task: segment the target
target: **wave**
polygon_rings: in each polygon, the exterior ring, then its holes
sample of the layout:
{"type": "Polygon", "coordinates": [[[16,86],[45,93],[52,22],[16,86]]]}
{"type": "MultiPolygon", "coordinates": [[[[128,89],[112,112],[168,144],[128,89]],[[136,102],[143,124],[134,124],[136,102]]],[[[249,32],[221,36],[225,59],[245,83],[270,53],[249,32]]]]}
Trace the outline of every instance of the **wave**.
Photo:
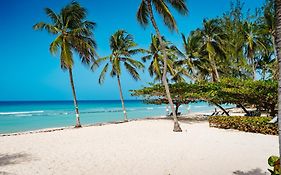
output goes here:
{"type": "MultiPolygon", "coordinates": [[[[44,110],[39,110],[37,111],[25,111],[7,112],[0,112],[0,116],[4,117],[5,116],[23,117],[40,116],[62,116],[71,115],[75,114],[75,112],[71,110],[50,110],[42,111],[44,110]]],[[[99,108],[101,109],[85,109],[80,110],[80,114],[87,114],[104,113],[116,113],[123,112],[123,109],[121,108],[115,108],[103,109],[99,108]]],[[[126,108],[127,112],[138,111],[143,111],[152,110],[155,108],[151,107],[143,107],[139,108],[126,108]]]]}
{"type": "Polygon", "coordinates": [[[44,113],[44,111],[22,111],[18,112],[0,112],[0,115],[14,115],[29,114],[33,114],[44,113]]]}

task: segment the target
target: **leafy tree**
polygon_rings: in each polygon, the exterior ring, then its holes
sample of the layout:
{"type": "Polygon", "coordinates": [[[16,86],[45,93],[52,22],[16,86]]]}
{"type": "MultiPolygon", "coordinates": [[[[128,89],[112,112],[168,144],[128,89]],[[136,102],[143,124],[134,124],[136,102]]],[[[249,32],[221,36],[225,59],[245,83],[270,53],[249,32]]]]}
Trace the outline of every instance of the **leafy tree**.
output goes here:
{"type": "Polygon", "coordinates": [[[81,7],[79,3],[73,2],[61,9],[60,13],[56,13],[51,9],[47,7],[45,10],[46,15],[51,19],[51,23],[41,22],[38,23],[33,26],[33,30],[46,30],[51,34],[57,36],[54,40],[50,45],[50,51],[52,54],[56,54],[60,52],[60,63],[62,70],[68,70],[74,101],[75,110],[76,116],[76,127],[81,127],[78,106],[74,84],[72,72],[74,62],[73,57],[73,52],[77,52],[83,64],[89,65],[94,58],[96,54],[95,50],[96,44],[92,37],[95,24],[96,23],[86,20],[86,12],[85,8],[81,7]]]}
{"type": "Polygon", "coordinates": [[[99,78],[99,83],[101,84],[104,82],[105,76],[108,71],[109,67],[111,67],[110,74],[111,77],[117,77],[118,85],[120,96],[121,101],[124,114],[124,121],[128,121],[123,95],[121,83],[120,79],[121,73],[121,64],[123,64],[125,68],[133,78],[135,80],[140,80],[140,77],[138,71],[137,73],[137,69],[143,69],[144,65],[140,62],[131,57],[143,51],[142,49],[138,49],[134,48],[138,45],[134,42],[133,36],[127,33],[127,32],[123,30],[119,30],[111,36],[110,41],[110,47],[112,52],[109,56],[97,59],[92,68],[96,69],[99,64],[103,62],[107,62],[103,68],[99,78]]]}
{"type": "MultiPolygon", "coordinates": [[[[183,104],[189,102],[201,101],[205,101],[220,108],[227,115],[229,115],[227,111],[221,106],[224,104],[232,104],[236,105],[240,107],[247,113],[249,113],[244,106],[254,106],[260,111],[262,110],[269,113],[271,116],[275,116],[276,112],[275,110],[277,102],[277,82],[269,80],[265,81],[259,80],[259,81],[235,79],[231,78],[232,79],[223,79],[219,82],[209,82],[183,83],[176,83],[170,85],[171,93],[173,101],[183,104]]],[[[142,89],[132,91],[132,95],[144,97],[145,101],[159,102],[165,103],[164,89],[159,85],[155,85],[150,87],[146,87],[142,89]]]]}
{"type": "Polygon", "coordinates": [[[174,127],[173,131],[177,132],[181,132],[182,131],[178,122],[175,111],[173,103],[171,97],[167,80],[166,76],[167,72],[167,53],[165,49],[165,45],[162,39],[162,36],[158,27],[156,21],[154,17],[153,6],[155,7],[156,12],[160,14],[163,18],[165,24],[172,30],[177,30],[176,22],[168,6],[168,4],[172,6],[177,11],[184,15],[186,15],[188,12],[185,0],[166,0],[168,1],[160,0],[156,1],[154,0],[142,0],[137,13],[137,19],[143,27],[144,26],[148,26],[150,20],[156,32],[156,36],[158,37],[163,55],[163,63],[164,61],[163,70],[162,81],[165,88],[166,93],[167,97],[168,100],[172,110],[174,121],[174,127]]]}
{"type": "Polygon", "coordinates": [[[224,73],[223,77],[227,77],[240,78],[244,79],[248,77],[247,65],[247,61],[245,57],[244,56],[244,38],[243,23],[245,20],[243,12],[243,4],[238,0],[236,2],[231,4],[231,8],[229,12],[224,13],[223,17],[219,19],[220,21],[220,25],[226,37],[224,40],[223,45],[225,52],[226,59],[224,61],[225,64],[221,65],[223,70],[219,71],[224,73]]]}

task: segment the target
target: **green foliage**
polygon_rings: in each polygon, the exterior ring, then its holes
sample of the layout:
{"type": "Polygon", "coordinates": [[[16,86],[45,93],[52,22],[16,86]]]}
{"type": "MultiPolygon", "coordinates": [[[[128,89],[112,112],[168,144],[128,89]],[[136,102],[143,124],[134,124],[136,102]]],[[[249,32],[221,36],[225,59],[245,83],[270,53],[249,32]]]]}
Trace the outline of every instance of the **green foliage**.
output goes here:
{"type": "Polygon", "coordinates": [[[104,81],[106,74],[110,66],[110,76],[112,77],[116,77],[117,75],[117,78],[121,76],[121,65],[123,64],[125,68],[135,81],[136,80],[140,80],[140,76],[138,72],[137,73],[137,69],[143,69],[144,65],[140,62],[131,57],[139,53],[143,52],[143,50],[135,47],[138,45],[134,42],[134,40],[133,36],[127,33],[127,32],[123,30],[119,30],[113,34],[110,38],[110,47],[112,52],[111,55],[97,59],[92,66],[92,70],[95,70],[102,63],[106,62],[106,63],[101,72],[99,79],[99,83],[102,84],[104,81]]]}
{"type": "Polygon", "coordinates": [[[278,130],[277,125],[272,124],[268,124],[268,122],[272,119],[268,117],[255,117],[235,116],[228,117],[224,116],[212,116],[210,117],[209,118],[209,124],[211,127],[215,127],[225,129],[236,129],[241,131],[257,133],[274,135],[278,135],[278,130]]]}
{"type": "Polygon", "coordinates": [[[194,81],[199,81],[203,80],[210,81],[220,81],[221,78],[229,78],[231,77],[245,79],[257,79],[257,73],[261,74],[261,79],[273,79],[277,80],[277,71],[278,73],[276,58],[274,36],[275,30],[274,9],[273,0],[267,0],[264,6],[254,11],[249,10],[244,14],[243,3],[237,0],[236,3],[232,3],[230,11],[223,14],[223,16],[211,19],[204,20],[201,27],[191,32],[187,37],[183,36],[183,45],[185,57],[182,61],[183,64],[181,66],[185,68],[188,73],[187,76],[194,81]]]}
{"type": "Polygon", "coordinates": [[[52,54],[57,54],[58,51],[60,51],[60,60],[62,69],[71,69],[74,63],[73,58],[73,51],[75,51],[79,56],[82,62],[88,65],[92,61],[93,61],[96,55],[96,44],[93,38],[93,30],[96,23],[86,20],[86,9],[80,6],[80,4],[76,2],[72,2],[65,7],[61,9],[60,13],[55,13],[52,9],[46,8],[45,11],[46,15],[51,19],[51,23],[40,22],[34,25],[33,28],[35,30],[45,30],[51,34],[56,36],[55,40],[51,43],[49,49],[52,54]]]}
{"type": "MultiPolygon", "coordinates": [[[[273,117],[276,113],[275,108],[277,104],[277,82],[269,80],[265,81],[259,80],[260,81],[247,80],[243,80],[231,78],[232,79],[223,79],[219,82],[207,82],[185,83],[176,83],[170,85],[170,90],[173,101],[180,101],[183,103],[186,101],[194,102],[195,101],[205,101],[211,104],[217,105],[228,104],[234,104],[238,106],[254,106],[260,111],[264,111],[268,112],[273,117]]],[[[156,85],[144,88],[139,90],[135,90],[131,91],[133,96],[139,96],[143,98],[148,101],[158,99],[163,99],[163,104],[165,101],[165,93],[164,88],[160,85],[156,85]]]]}
{"type": "Polygon", "coordinates": [[[188,11],[185,0],[176,0],[178,1],[170,0],[160,0],[154,1],[142,0],[137,13],[137,19],[139,23],[143,26],[147,26],[149,22],[150,19],[151,21],[151,14],[153,10],[152,7],[153,6],[157,13],[162,17],[164,22],[166,26],[168,26],[170,30],[177,30],[176,22],[170,10],[170,6],[172,7],[178,12],[183,15],[187,15],[188,11]]]}
{"type": "Polygon", "coordinates": [[[272,169],[274,170],[268,169],[270,171],[271,175],[280,175],[281,170],[280,167],[280,158],[276,156],[273,156],[269,157],[268,161],[268,165],[274,168],[272,169]]]}
{"type": "MultiPolygon", "coordinates": [[[[148,50],[146,50],[146,55],[142,56],[142,61],[145,62],[150,61],[150,64],[148,68],[148,71],[151,77],[155,77],[154,80],[156,81],[160,81],[162,77],[164,64],[164,56],[161,50],[160,42],[157,36],[152,34],[151,38],[151,42],[148,50]]],[[[176,62],[177,58],[182,57],[182,54],[175,45],[168,41],[163,37],[162,36],[162,41],[165,46],[165,49],[167,57],[167,73],[172,76],[172,80],[176,81],[183,80],[183,79],[180,75],[179,70],[177,70],[176,62]]]]}

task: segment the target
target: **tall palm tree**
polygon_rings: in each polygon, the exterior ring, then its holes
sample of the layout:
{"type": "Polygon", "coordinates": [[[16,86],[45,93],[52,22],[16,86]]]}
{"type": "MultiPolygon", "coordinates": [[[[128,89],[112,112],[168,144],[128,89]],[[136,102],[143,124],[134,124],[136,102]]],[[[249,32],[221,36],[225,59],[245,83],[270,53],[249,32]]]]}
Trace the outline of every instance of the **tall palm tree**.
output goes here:
{"type": "Polygon", "coordinates": [[[60,58],[61,68],[64,70],[68,70],[73,95],[75,111],[76,115],[76,127],[81,127],[78,105],[74,84],[72,72],[74,62],[73,57],[73,52],[77,52],[82,62],[87,65],[93,60],[96,54],[95,52],[96,44],[92,37],[93,33],[92,31],[95,27],[95,23],[90,21],[85,20],[86,16],[86,9],[82,7],[77,2],[73,2],[61,9],[60,13],[56,13],[52,10],[50,8],[46,8],[45,11],[46,15],[51,19],[51,23],[39,22],[33,26],[34,30],[45,30],[52,34],[56,36],[55,40],[51,43],[49,49],[52,54],[56,54],[60,51],[60,58]]]}
{"type": "Polygon", "coordinates": [[[173,30],[177,30],[176,22],[168,6],[169,5],[170,5],[174,8],[180,13],[184,15],[187,15],[188,11],[185,1],[186,0],[141,0],[141,3],[138,10],[137,15],[137,19],[140,23],[142,26],[146,26],[151,22],[158,38],[161,46],[161,51],[163,54],[163,62],[164,62],[162,79],[165,89],[167,97],[168,100],[172,110],[174,122],[174,127],[173,131],[177,132],[181,132],[182,131],[179,124],[177,119],[173,102],[171,98],[171,96],[166,76],[167,72],[167,54],[165,49],[165,45],[162,39],[162,36],[158,27],[156,21],[154,17],[153,6],[155,7],[156,12],[160,14],[163,18],[165,24],[173,31],[173,30]]]}
{"type": "MultiPolygon", "coordinates": [[[[275,37],[276,49],[278,62],[279,68],[278,92],[278,119],[279,137],[279,153],[281,158],[281,155],[281,118],[281,0],[275,0],[276,18],[275,17],[276,24],[275,37]]],[[[280,160],[280,164],[281,166],[281,162],[280,160]]]]}
{"type": "Polygon", "coordinates": [[[214,19],[215,20],[204,20],[203,23],[203,29],[198,31],[200,34],[202,38],[202,45],[200,49],[201,51],[206,53],[205,55],[208,60],[210,64],[210,76],[212,77],[212,81],[217,82],[215,81],[220,81],[220,78],[218,68],[218,64],[223,61],[221,61],[221,58],[225,58],[225,53],[223,47],[223,43],[225,36],[225,35],[219,25],[218,20],[214,19]]]}
{"type": "Polygon", "coordinates": [[[263,42],[263,37],[261,31],[259,30],[259,26],[253,23],[249,22],[245,22],[243,27],[244,31],[245,39],[245,48],[247,57],[249,60],[251,67],[252,65],[252,72],[254,81],[256,78],[256,69],[257,65],[256,56],[257,52],[258,52],[262,49],[266,49],[266,47],[264,43],[263,42]]]}
{"type": "Polygon", "coordinates": [[[113,77],[117,77],[118,84],[120,95],[124,116],[124,121],[128,121],[123,95],[120,77],[121,75],[121,66],[122,62],[125,68],[129,73],[136,81],[141,79],[140,78],[139,73],[138,74],[137,69],[143,69],[144,65],[140,62],[131,57],[143,51],[142,49],[138,49],[134,48],[138,45],[134,42],[133,36],[127,33],[127,32],[123,30],[119,30],[111,36],[110,41],[110,47],[112,52],[109,56],[97,59],[93,65],[92,67],[94,71],[101,62],[107,62],[103,68],[99,78],[99,83],[101,84],[105,81],[105,76],[108,71],[109,66],[111,67],[110,76],[113,77]]]}
{"type": "Polygon", "coordinates": [[[265,32],[270,34],[270,35],[272,42],[273,46],[275,46],[275,42],[274,38],[275,34],[275,28],[276,24],[275,19],[275,15],[274,0],[267,0],[264,6],[263,7],[263,16],[261,18],[263,19],[261,19],[263,27],[266,31],[265,32]]]}

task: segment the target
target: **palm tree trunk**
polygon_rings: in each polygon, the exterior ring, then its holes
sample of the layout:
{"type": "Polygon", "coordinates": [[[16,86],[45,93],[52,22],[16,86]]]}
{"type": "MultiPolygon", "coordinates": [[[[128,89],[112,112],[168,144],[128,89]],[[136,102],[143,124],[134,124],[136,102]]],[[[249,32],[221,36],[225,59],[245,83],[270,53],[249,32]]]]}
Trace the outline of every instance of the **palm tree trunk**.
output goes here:
{"type": "Polygon", "coordinates": [[[220,82],[220,79],[218,71],[216,65],[214,63],[213,67],[214,65],[214,69],[216,78],[216,82],[220,82]]]}
{"type": "MultiPolygon", "coordinates": [[[[281,158],[281,0],[275,0],[276,16],[276,27],[275,40],[277,57],[278,61],[279,71],[278,88],[278,121],[279,139],[279,155],[281,158]]],[[[280,164],[281,166],[281,162],[280,160],[280,164]]]]}
{"type": "Polygon", "coordinates": [[[159,40],[161,51],[163,54],[163,59],[164,63],[162,79],[164,87],[165,87],[166,95],[172,111],[174,122],[174,127],[173,131],[176,132],[182,132],[182,130],[179,124],[176,114],[174,105],[171,97],[169,88],[166,75],[167,73],[167,54],[165,50],[165,46],[162,39],[159,28],[158,27],[156,23],[156,21],[154,17],[151,4],[151,0],[147,0],[148,9],[151,21],[154,28],[156,32],[157,36],[159,40]]]}
{"type": "Polygon", "coordinates": [[[73,95],[74,103],[75,110],[76,116],[76,123],[75,128],[77,128],[81,127],[80,118],[79,113],[77,100],[76,95],[74,84],[72,72],[72,69],[70,68],[68,69],[69,71],[70,82],[71,86],[73,95]]]}
{"type": "Polygon", "coordinates": [[[212,73],[212,76],[213,82],[219,82],[220,80],[219,75],[216,64],[212,57],[210,53],[208,55],[209,57],[210,63],[211,61],[212,71],[214,71],[214,73],[212,73]]]}
{"type": "Polygon", "coordinates": [[[121,84],[120,77],[117,75],[118,84],[120,96],[121,101],[122,105],[123,112],[124,114],[124,121],[127,122],[128,120],[126,110],[125,108],[123,96],[121,84]]]}
{"type": "Polygon", "coordinates": [[[253,58],[251,59],[252,61],[252,66],[253,76],[253,80],[256,80],[256,66],[253,58]]]}

